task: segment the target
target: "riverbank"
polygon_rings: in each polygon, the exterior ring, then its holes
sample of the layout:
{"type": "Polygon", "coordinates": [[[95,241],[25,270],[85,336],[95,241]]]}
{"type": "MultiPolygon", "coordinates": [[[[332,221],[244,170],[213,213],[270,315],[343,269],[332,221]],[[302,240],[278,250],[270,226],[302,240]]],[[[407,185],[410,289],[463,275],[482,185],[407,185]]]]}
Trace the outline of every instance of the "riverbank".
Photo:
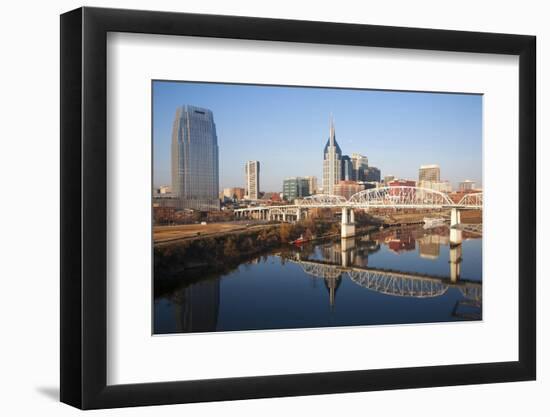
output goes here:
{"type": "MultiPolygon", "coordinates": [[[[420,212],[408,213],[387,213],[380,217],[382,220],[384,226],[396,226],[405,225],[424,224],[424,218],[441,218],[450,219],[450,210],[443,210],[441,211],[420,212]]],[[[477,224],[482,223],[482,210],[461,210],[460,213],[462,223],[477,224]]]]}
{"type": "Polygon", "coordinates": [[[198,239],[202,239],[206,237],[213,237],[242,232],[260,230],[273,227],[275,224],[267,223],[255,224],[251,222],[240,221],[236,222],[211,223],[205,224],[193,224],[169,226],[153,226],[153,240],[155,246],[170,245],[180,241],[198,239]]]}
{"type": "Polygon", "coordinates": [[[180,276],[186,272],[194,269],[207,270],[229,270],[236,267],[241,263],[248,261],[268,252],[286,245],[291,241],[301,236],[305,236],[309,239],[318,238],[327,238],[339,236],[339,222],[322,220],[307,219],[297,223],[266,224],[249,227],[242,226],[223,231],[221,228],[208,234],[189,236],[185,238],[180,237],[154,243],[154,264],[155,278],[163,278],[176,275],[180,276]]]}
{"type": "MultiPolygon", "coordinates": [[[[250,227],[242,227],[223,232],[219,231],[213,232],[209,235],[191,236],[187,238],[181,238],[155,243],[154,252],[154,264],[155,278],[167,277],[176,275],[181,276],[187,271],[196,270],[212,271],[229,270],[243,263],[276,249],[287,247],[294,240],[302,236],[307,240],[312,242],[324,239],[340,239],[340,222],[335,220],[329,221],[321,219],[305,219],[304,221],[293,223],[269,224],[250,227]]],[[[357,227],[357,234],[364,234],[378,229],[380,225],[364,225],[357,227]]]]}

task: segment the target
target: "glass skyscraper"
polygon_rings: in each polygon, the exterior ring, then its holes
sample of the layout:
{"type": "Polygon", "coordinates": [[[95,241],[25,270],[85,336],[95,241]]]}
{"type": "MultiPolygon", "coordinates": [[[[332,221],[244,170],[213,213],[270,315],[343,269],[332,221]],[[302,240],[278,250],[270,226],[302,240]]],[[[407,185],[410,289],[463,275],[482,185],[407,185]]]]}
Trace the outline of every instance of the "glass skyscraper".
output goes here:
{"type": "Polygon", "coordinates": [[[343,155],[341,159],[341,167],[342,171],[341,176],[341,180],[350,181],[350,180],[354,180],[354,173],[352,159],[347,155],[343,155]]]}
{"type": "Polygon", "coordinates": [[[308,178],[302,177],[289,177],[283,180],[283,198],[290,202],[292,202],[297,198],[305,197],[311,194],[309,187],[309,182],[308,178]]]}
{"type": "Polygon", "coordinates": [[[358,181],[365,181],[365,172],[368,168],[368,158],[365,156],[354,152],[351,156],[353,167],[353,180],[358,181]]]}
{"type": "Polygon", "coordinates": [[[176,110],[172,134],[171,160],[172,192],[178,200],[178,207],[205,211],[212,210],[219,210],[220,206],[219,197],[219,171],[217,134],[212,112],[210,110],[189,105],[184,105],[176,110]]]}

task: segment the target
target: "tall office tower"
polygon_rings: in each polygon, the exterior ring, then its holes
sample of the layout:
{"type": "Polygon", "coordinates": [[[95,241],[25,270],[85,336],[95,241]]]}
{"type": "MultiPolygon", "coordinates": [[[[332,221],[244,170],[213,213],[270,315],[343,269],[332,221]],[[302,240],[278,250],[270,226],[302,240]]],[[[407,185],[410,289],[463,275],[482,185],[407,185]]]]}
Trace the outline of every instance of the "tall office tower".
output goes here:
{"type": "Polygon", "coordinates": [[[315,176],[305,176],[307,177],[303,177],[308,180],[308,187],[310,195],[312,195],[316,194],[318,190],[318,186],[317,177],[315,176]]]}
{"type": "Polygon", "coordinates": [[[425,181],[434,182],[439,182],[440,180],[440,169],[439,165],[421,165],[419,171],[419,182],[425,181]]]}
{"type": "Polygon", "coordinates": [[[368,158],[365,156],[358,153],[352,153],[351,158],[352,163],[353,167],[353,180],[358,181],[365,181],[365,170],[368,169],[368,158]]]}
{"type": "Polygon", "coordinates": [[[343,155],[341,161],[341,180],[349,181],[354,180],[354,172],[353,168],[352,159],[347,155],[343,155]]]}
{"type": "Polygon", "coordinates": [[[171,160],[172,192],[177,199],[179,208],[187,208],[206,211],[211,210],[219,210],[220,206],[219,199],[219,172],[217,134],[212,112],[210,110],[188,105],[184,105],[176,110],[172,134],[171,160]]]}
{"type": "Polygon", "coordinates": [[[247,161],[245,165],[246,183],[246,198],[253,200],[258,200],[260,193],[260,165],[259,161],[247,161]]]}
{"type": "Polygon", "coordinates": [[[338,183],[341,179],[342,170],[341,165],[342,152],[336,140],[335,133],[334,123],[331,117],[329,134],[329,138],[324,148],[323,173],[323,192],[326,194],[334,194],[334,185],[338,183]]]}

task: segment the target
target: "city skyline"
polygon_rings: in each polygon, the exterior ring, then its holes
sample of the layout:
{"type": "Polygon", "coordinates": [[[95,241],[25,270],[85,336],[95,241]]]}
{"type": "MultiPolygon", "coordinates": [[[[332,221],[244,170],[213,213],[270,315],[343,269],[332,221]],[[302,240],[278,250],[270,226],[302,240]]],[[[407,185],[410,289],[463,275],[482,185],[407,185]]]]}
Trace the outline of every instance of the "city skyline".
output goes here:
{"type": "Polygon", "coordinates": [[[293,176],[314,176],[322,180],[323,158],[322,151],[330,134],[328,120],[332,112],[343,154],[359,153],[367,157],[370,165],[378,167],[382,172],[382,176],[392,175],[398,178],[417,179],[419,165],[436,164],[441,167],[441,178],[450,181],[455,190],[464,179],[475,180],[477,187],[482,185],[481,171],[482,129],[481,112],[482,98],[478,95],[401,92],[315,88],[280,87],[155,81],[153,91],[153,115],[154,187],[170,184],[170,133],[176,108],[186,104],[211,109],[216,120],[219,151],[219,188],[243,187],[246,180],[241,167],[249,160],[258,160],[262,166],[261,191],[282,191],[283,179],[293,176]]]}

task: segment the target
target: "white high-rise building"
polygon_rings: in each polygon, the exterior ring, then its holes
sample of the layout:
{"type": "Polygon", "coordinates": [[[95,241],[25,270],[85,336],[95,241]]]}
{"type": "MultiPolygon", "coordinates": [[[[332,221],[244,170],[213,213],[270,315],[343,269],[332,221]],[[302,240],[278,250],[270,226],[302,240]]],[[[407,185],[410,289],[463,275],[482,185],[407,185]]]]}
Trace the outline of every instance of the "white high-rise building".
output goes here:
{"type": "Polygon", "coordinates": [[[334,193],[334,187],[341,180],[342,170],[341,166],[342,152],[336,140],[334,124],[333,120],[331,117],[329,133],[329,138],[324,149],[323,172],[323,193],[333,195],[334,193]]]}
{"type": "Polygon", "coordinates": [[[259,161],[247,161],[245,165],[246,183],[246,198],[252,200],[258,200],[260,193],[260,165],[259,161]]]}

